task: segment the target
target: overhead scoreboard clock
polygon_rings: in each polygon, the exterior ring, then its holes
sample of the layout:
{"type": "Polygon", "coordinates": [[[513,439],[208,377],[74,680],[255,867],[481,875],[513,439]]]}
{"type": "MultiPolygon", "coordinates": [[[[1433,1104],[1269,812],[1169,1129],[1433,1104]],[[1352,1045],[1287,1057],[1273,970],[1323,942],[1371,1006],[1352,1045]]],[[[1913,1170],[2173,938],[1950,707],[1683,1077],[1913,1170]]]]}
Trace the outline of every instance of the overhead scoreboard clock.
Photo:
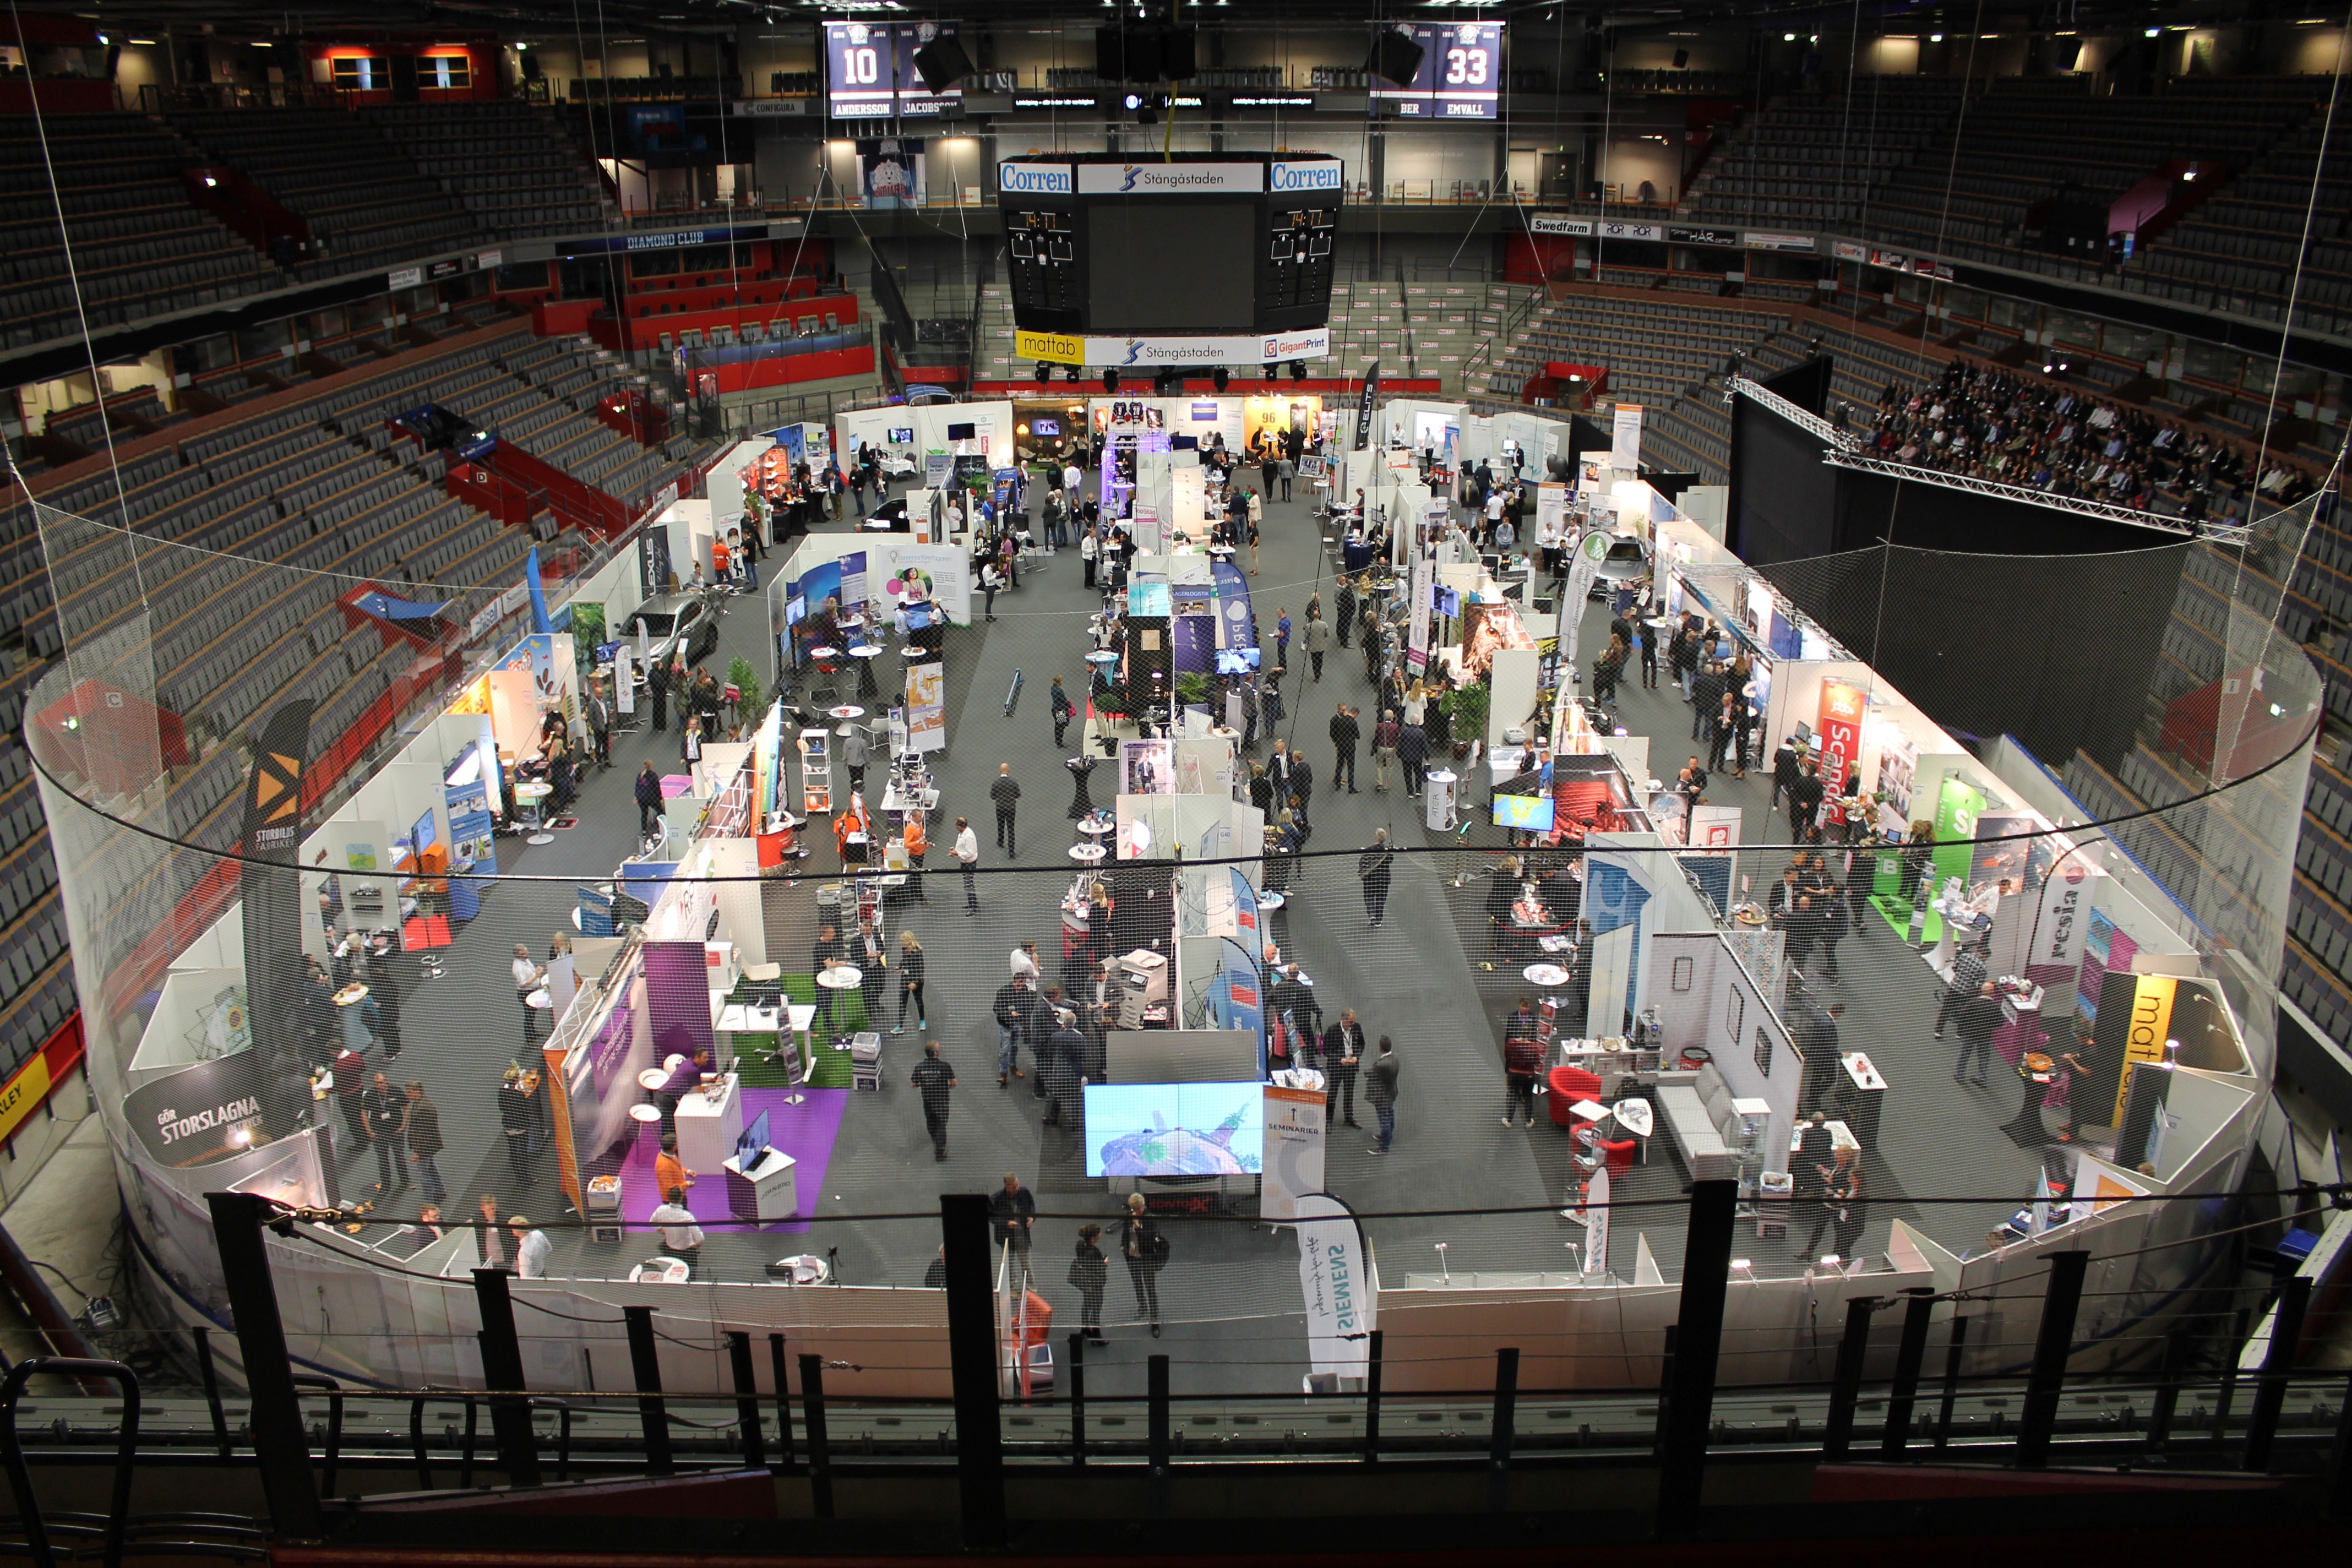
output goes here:
{"type": "Polygon", "coordinates": [[[1386,105],[1397,117],[1492,120],[1497,118],[1504,64],[1502,23],[1445,23],[1399,25],[1395,30],[1409,35],[1423,50],[1413,82],[1400,86],[1374,77],[1370,94],[1376,106],[1386,105]]]}
{"type": "Polygon", "coordinates": [[[999,200],[1006,234],[1007,267],[1015,324],[1030,341],[1016,353],[1052,363],[1129,364],[1238,363],[1318,357],[1328,352],[1328,319],[1345,179],[1340,160],[1315,155],[1251,158],[1195,154],[1137,162],[1087,155],[1043,155],[1003,161],[999,168],[999,200]]]}
{"type": "Polygon", "coordinates": [[[914,52],[941,37],[955,36],[956,24],[926,22],[884,23],[825,22],[827,114],[833,118],[849,120],[940,115],[961,101],[961,89],[954,86],[935,94],[925,87],[914,65],[914,52]]]}

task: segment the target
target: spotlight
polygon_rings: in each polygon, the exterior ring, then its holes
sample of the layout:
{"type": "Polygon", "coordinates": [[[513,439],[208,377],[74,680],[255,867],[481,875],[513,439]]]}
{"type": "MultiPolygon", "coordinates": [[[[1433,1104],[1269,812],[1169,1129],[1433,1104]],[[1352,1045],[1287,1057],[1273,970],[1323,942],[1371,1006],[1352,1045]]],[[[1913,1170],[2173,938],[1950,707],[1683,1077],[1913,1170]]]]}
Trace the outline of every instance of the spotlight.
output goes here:
{"type": "Polygon", "coordinates": [[[1118,372],[1115,369],[1105,370],[1102,379],[1106,393],[1114,393],[1118,390],[1120,379],[1118,372]]]}
{"type": "Polygon", "coordinates": [[[1230,377],[1228,368],[1221,365],[1214,369],[1212,379],[1214,390],[1219,393],[1223,393],[1228,387],[1230,377]]]}
{"type": "Polygon", "coordinates": [[[1291,381],[1300,382],[1307,378],[1307,367],[1303,360],[1294,360],[1289,363],[1288,369],[1291,381]]]}
{"type": "Polygon", "coordinates": [[[1078,382],[1081,378],[1080,368],[1076,365],[1066,366],[1065,376],[1066,382],[1074,384],[1078,382]]]}
{"type": "Polygon", "coordinates": [[[1270,381],[1276,379],[1278,374],[1278,365],[1274,362],[1266,362],[1262,366],[1262,378],[1270,381]]]}
{"type": "Polygon", "coordinates": [[[1052,365],[1044,362],[1038,362],[1035,370],[1035,379],[1040,385],[1049,384],[1052,378],[1052,365]]]}

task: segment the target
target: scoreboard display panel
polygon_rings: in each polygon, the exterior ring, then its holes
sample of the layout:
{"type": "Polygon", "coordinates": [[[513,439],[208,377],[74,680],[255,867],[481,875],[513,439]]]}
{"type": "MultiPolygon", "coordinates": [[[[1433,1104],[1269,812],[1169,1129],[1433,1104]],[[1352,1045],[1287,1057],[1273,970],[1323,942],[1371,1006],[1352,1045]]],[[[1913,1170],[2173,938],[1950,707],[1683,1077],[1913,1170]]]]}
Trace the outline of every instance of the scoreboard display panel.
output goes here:
{"type": "Polygon", "coordinates": [[[961,101],[961,86],[934,94],[925,88],[913,62],[915,52],[942,36],[954,36],[955,25],[928,22],[888,24],[825,22],[827,113],[833,118],[849,120],[938,115],[961,101]]]}
{"type": "Polygon", "coordinates": [[[1400,26],[1424,50],[1413,83],[1401,88],[1374,77],[1370,94],[1376,102],[1389,103],[1400,118],[1498,119],[1503,68],[1503,23],[1445,23],[1400,26]]]}

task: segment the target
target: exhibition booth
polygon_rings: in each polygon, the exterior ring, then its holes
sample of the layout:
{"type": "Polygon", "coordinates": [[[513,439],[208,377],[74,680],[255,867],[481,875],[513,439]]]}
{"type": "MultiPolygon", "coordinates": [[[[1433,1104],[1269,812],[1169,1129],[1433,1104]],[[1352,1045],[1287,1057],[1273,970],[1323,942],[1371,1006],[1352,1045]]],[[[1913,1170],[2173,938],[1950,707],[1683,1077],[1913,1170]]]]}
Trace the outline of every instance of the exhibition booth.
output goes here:
{"type": "Polygon", "coordinates": [[[845,411],[834,418],[835,448],[844,468],[854,466],[866,448],[875,448],[880,458],[886,477],[913,479],[930,489],[973,483],[1016,462],[1015,418],[1010,400],[967,403],[905,405],[845,411]]]}

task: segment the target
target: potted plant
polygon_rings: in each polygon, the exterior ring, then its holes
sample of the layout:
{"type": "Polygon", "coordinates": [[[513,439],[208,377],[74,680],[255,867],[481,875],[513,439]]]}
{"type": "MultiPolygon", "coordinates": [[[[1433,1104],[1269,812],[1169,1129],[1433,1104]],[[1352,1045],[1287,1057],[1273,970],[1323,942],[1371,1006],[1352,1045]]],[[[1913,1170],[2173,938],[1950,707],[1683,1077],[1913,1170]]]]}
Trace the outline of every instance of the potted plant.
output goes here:
{"type": "Polygon", "coordinates": [[[764,711],[763,693],[761,681],[750,661],[739,655],[729,666],[726,679],[740,691],[736,709],[739,721],[748,725],[757,721],[764,711]]]}
{"type": "Polygon", "coordinates": [[[1189,671],[1178,675],[1175,685],[1176,693],[1179,703],[1184,706],[1204,706],[1210,701],[1210,681],[1205,672],[1189,671]]]}
{"type": "Polygon", "coordinates": [[[1454,756],[1459,760],[1466,757],[1472,742],[1484,740],[1490,703],[1490,687],[1484,678],[1454,692],[1446,701],[1454,756]]]}

